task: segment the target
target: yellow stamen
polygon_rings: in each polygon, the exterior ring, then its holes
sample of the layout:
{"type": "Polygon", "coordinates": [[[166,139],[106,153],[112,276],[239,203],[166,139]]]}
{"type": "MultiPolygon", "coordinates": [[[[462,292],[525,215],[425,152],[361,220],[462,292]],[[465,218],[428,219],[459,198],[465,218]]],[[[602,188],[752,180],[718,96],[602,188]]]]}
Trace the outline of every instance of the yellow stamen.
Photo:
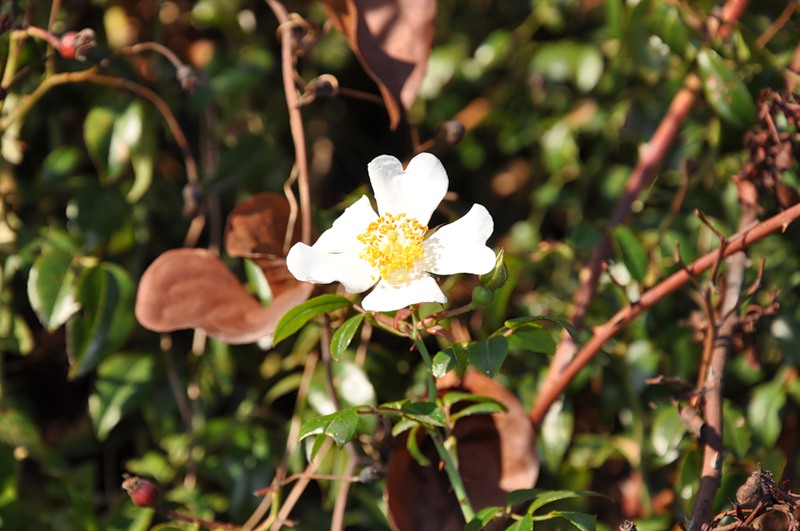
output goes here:
{"type": "Polygon", "coordinates": [[[385,214],[368,226],[366,232],[358,236],[358,240],[365,246],[359,256],[368,261],[372,266],[377,268],[382,278],[394,284],[403,283],[408,281],[413,270],[414,261],[420,258],[423,254],[422,242],[428,227],[402,213],[395,216],[391,214],[385,214]]]}

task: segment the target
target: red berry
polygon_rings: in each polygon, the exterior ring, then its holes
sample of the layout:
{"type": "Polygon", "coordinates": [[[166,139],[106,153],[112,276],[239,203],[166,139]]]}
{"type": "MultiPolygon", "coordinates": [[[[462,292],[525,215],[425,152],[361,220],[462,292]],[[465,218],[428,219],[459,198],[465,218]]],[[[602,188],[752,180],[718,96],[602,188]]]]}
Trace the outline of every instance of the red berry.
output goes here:
{"type": "Polygon", "coordinates": [[[126,490],[130,498],[137,507],[156,507],[158,500],[158,493],[156,485],[151,481],[135,476],[129,476],[122,482],[122,488],[126,490]]]}

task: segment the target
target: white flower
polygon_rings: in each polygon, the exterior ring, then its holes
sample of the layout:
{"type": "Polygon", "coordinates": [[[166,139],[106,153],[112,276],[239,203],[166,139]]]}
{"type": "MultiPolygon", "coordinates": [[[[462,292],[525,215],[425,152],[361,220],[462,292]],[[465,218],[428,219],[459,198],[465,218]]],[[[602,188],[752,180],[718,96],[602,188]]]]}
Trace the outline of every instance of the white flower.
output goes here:
{"type": "Polygon", "coordinates": [[[388,155],[378,156],[367,166],[378,210],[377,215],[365,195],[343,213],[312,247],[299,243],[293,246],[286,258],[288,269],[297,279],[314,283],[340,282],[349,293],[361,293],[378,284],[362,301],[363,308],[370,311],[393,311],[415,303],[428,302],[446,303],[447,299],[430,273],[444,275],[460,273],[483,274],[492,270],[495,264],[495,253],[485,245],[493,230],[493,219],[485,207],[476,203],[465,216],[429,235],[427,223],[448,189],[447,173],[439,160],[429,153],[422,153],[413,158],[404,171],[400,160],[388,155]]]}

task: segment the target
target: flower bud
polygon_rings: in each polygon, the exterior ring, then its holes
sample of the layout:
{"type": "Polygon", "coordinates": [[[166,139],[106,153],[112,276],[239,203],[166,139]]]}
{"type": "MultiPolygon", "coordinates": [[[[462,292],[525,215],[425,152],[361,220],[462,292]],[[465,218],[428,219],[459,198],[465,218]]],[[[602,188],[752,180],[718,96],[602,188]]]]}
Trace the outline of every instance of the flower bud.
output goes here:
{"type": "Polygon", "coordinates": [[[495,267],[489,272],[480,276],[479,281],[481,286],[490,290],[496,290],[503,286],[507,280],[508,276],[508,272],[504,262],[504,252],[502,248],[497,254],[495,267]]]}
{"type": "Polygon", "coordinates": [[[135,476],[127,476],[122,483],[122,487],[128,494],[130,498],[137,507],[156,507],[158,500],[158,493],[156,485],[151,481],[135,476]]]}
{"type": "Polygon", "coordinates": [[[475,305],[480,306],[485,306],[490,305],[494,298],[494,290],[486,288],[482,286],[475,286],[472,293],[472,301],[475,305]]]}

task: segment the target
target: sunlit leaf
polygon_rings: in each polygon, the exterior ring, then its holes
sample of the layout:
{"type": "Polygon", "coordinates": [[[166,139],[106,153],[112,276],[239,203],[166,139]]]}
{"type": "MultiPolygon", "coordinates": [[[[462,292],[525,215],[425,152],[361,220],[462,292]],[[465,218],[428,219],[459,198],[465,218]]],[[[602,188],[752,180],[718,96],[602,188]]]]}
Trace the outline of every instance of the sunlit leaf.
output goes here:
{"type": "Polygon", "coordinates": [[[62,325],[78,310],[80,306],[74,295],[76,280],[76,267],[73,263],[74,254],[68,250],[55,246],[48,245],[43,248],[42,253],[35,261],[31,270],[27,285],[28,295],[31,305],[40,321],[49,330],[54,330],[62,325]]]}
{"type": "Polygon", "coordinates": [[[327,313],[347,306],[351,304],[349,300],[341,296],[325,294],[311,299],[287,312],[280,320],[275,329],[274,340],[274,344],[277,344],[284,339],[291,336],[306,324],[310,320],[319,315],[327,313]]]}
{"type": "Polygon", "coordinates": [[[635,280],[641,284],[644,280],[647,270],[648,258],[647,253],[636,237],[631,229],[623,225],[619,225],[613,228],[613,232],[621,253],[624,264],[635,280]]]}
{"type": "Polygon", "coordinates": [[[315,418],[305,422],[302,426],[299,433],[299,439],[302,440],[313,435],[325,435],[333,439],[337,446],[341,447],[348,442],[354,439],[358,432],[358,428],[360,423],[360,418],[356,408],[346,408],[331,414],[315,418]]]}
{"type": "Polygon", "coordinates": [[[709,49],[704,49],[699,52],[697,60],[706,98],[713,109],[724,119],[730,123],[741,128],[747,127],[755,123],[756,113],[756,108],[752,97],[738,74],[714,51],[709,49]]]}
{"type": "Polygon", "coordinates": [[[345,321],[333,334],[331,340],[331,355],[333,359],[337,361],[344,350],[346,350],[359,328],[366,314],[362,313],[358,313],[345,321]]]}

